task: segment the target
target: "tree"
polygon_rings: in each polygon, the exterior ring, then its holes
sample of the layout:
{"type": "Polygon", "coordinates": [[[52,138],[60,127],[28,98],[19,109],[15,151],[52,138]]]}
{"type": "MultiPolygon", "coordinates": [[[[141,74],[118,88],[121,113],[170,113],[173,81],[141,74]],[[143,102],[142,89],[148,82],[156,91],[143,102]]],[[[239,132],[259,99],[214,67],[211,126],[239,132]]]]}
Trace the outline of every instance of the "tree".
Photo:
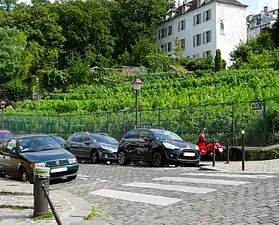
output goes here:
{"type": "Polygon", "coordinates": [[[222,65],[221,50],[219,49],[216,50],[215,63],[215,72],[223,70],[222,69],[222,65]]]}
{"type": "Polygon", "coordinates": [[[22,68],[23,62],[23,54],[25,50],[26,44],[26,36],[15,28],[4,28],[0,27],[0,84],[5,83],[12,79],[17,77],[20,73],[22,68]]]}
{"type": "Polygon", "coordinates": [[[153,39],[155,45],[155,38],[154,34],[157,26],[160,22],[161,18],[166,15],[167,11],[173,6],[173,0],[116,0],[114,1],[108,1],[107,3],[110,10],[111,11],[112,25],[111,29],[112,35],[115,39],[116,47],[114,52],[114,56],[122,55],[126,48],[128,52],[132,52],[131,46],[134,46],[138,38],[141,33],[146,35],[153,39]]]}
{"type": "Polygon", "coordinates": [[[2,6],[2,10],[3,9],[7,11],[11,11],[9,10],[13,9],[17,2],[17,0],[0,0],[0,10],[2,6]]]}
{"type": "Polygon", "coordinates": [[[274,25],[272,33],[272,37],[275,44],[278,49],[279,45],[279,10],[278,8],[278,13],[277,20],[274,25]]]}
{"type": "Polygon", "coordinates": [[[152,42],[151,38],[146,35],[141,34],[139,37],[138,41],[136,41],[135,45],[131,46],[132,50],[132,61],[133,65],[138,65],[136,66],[142,65],[143,62],[146,56],[150,54],[154,54],[156,49],[156,46],[154,42],[152,42]]]}

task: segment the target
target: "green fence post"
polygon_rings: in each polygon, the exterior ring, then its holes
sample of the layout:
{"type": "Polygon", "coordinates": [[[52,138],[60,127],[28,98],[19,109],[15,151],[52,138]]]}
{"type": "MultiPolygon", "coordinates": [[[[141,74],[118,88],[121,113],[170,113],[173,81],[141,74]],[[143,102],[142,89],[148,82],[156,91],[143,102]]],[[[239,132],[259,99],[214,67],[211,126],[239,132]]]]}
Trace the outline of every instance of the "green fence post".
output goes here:
{"type": "Polygon", "coordinates": [[[60,114],[58,114],[58,118],[56,119],[58,119],[57,124],[57,133],[59,136],[59,132],[60,122],[60,114]]]}
{"type": "Polygon", "coordinates": [[[267,128],[266,108],[266,99],[263,99],[263,120],[264,124],[262,125],[264,125],[263,130],[264,135],[263,136],[263,145],[266,146],[267,144],[267,137],[268,133],[267,128]]]}

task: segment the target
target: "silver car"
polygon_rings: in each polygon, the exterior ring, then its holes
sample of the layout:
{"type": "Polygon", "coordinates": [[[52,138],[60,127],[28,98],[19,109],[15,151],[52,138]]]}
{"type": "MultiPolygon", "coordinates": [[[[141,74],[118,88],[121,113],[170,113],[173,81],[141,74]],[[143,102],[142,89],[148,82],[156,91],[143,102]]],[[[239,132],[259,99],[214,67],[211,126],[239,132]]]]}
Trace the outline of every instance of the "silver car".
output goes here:
{"type": "Polygon", "coordinates": [[[65,148],[74,154],[77,158],[82,159],[91,159],[92,163],[98,163],[101,161],[117,161],[117,151],[119,142],[115,139],[105,134],[98,134],[86,132],[76,132],[69,137],[64,144],[65,148]]]}

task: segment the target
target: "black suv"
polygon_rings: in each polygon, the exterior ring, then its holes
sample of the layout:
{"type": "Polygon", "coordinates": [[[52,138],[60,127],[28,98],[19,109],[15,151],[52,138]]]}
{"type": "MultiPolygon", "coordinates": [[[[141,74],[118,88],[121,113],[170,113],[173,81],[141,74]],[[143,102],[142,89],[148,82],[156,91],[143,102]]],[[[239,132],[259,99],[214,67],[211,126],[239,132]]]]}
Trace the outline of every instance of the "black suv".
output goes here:
{"type": "Polygon", "coordinates": [[[71,152],[78,158],[84,158],[91,159],[93,164],[103,160],[106,161],[116,161],[117,157],[117,150],[119,142],[115,139],[105,134],[97,134],[85,132],[76,132],[70,136],[64,144],[65,148],[71,152]]]}
{"type": "Polygon", "coordinates": [[[140,128],[138,129],[134,129],[126,133],[119,143],[118,151],[117,160],[120,165],[125,165],[132,161],[145,161],[157,167],[162,166],[166,164],[191,164],[198,165],[200,160],[200,154],[198,146],[192,143],[184,141],[183,139],[176,134],[170,131],[159,129],[152,129],[140,128]]]}

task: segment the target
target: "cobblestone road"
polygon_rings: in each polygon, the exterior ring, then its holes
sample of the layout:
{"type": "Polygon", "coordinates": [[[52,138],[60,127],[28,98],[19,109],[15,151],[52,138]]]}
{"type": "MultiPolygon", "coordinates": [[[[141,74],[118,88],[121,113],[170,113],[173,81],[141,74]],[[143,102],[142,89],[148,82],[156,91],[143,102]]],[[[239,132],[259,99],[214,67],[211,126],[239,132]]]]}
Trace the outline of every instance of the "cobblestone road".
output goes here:
{"type": "Polygon", "coordinates": [[[74,181],[50,185],[52,189],[65,189],[85,199],[96,206],[97,214],[97,219],[105,220],[114,225],[160,225],[210,224],[279,224],[279,174],[247,174],[236,172],[230,172],[232,173],[200,171],[194,167],[155,168],[135,166],[122,167],[117,165],[101,165],[81,164],[78,178],[74,181]]]}

